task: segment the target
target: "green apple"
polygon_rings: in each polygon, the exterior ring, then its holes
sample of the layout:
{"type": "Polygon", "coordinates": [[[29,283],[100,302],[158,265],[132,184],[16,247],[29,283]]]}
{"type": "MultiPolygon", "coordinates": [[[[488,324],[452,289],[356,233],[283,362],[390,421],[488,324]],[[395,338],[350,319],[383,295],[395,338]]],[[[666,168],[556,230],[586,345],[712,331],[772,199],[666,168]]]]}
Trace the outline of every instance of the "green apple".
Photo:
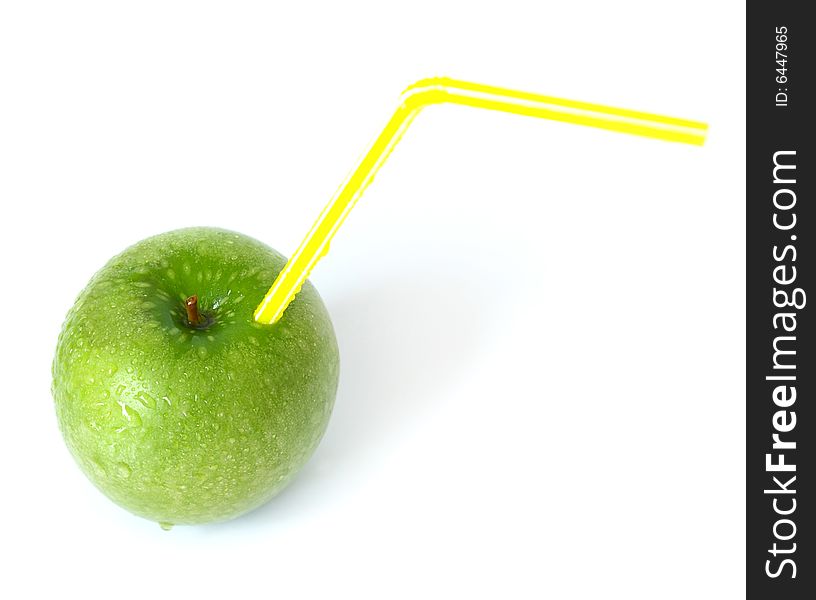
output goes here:
{"type": "Polygon", "coordinates": [[[262,505],[286,486],[314,451],[327,426],[336,393],[339,371],[338,349],[330,318],[315,288],[307,282],[276,325],[256,324],[252,313],[286,262],[283,256],[258,241],[233,232],[210,228],[189,228],[150,237],[122,252],[96,273],[68,313],[60,335],[53,364],[53,393],[59,425],[68,447],[83,471],[103,493],[131,512],[164,525],[196,524],[230,519],[262,505]]]}

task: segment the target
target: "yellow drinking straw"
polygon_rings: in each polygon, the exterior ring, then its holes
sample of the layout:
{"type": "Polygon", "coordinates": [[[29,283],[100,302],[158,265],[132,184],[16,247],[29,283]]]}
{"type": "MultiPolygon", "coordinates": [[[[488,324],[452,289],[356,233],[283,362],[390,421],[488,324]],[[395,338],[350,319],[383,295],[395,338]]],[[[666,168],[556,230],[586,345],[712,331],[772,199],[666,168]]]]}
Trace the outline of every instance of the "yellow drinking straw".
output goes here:
{"type": "Polygon", "coordinates": [[[489,86],[446,78],[431,78],[419,81],[406,89],[394,114],[366,153],[323,210],[295,253],[289,260],[254,313],[254,320],[263,324],[272,324],[278,321],[317,263],[328,251],[330,242],[350,211],[421,109],[431,104],[452,103],[565,122],[669,141],[697,145],[704,144],[707,127],[704,123],[489,86]]]}

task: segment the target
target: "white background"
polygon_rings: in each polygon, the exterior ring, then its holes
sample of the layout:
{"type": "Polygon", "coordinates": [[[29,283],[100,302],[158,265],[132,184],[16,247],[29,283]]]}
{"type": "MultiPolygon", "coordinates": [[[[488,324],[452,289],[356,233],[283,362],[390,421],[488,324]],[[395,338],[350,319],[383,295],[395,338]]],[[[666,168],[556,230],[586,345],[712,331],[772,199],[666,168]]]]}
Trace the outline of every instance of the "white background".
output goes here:
{"type": "Polygon", "coordinates": [[[710,2],[374,1],[334,2],[5,2],[0,9],[0,205],[2,209],[2,415],[0,431],[3,597],[112,598],[319,597],[380,598],[741,598],[744,593],[744,5],[738,1],[710,2]],[[312,277],[332,313],[341,350],[341,381],[334,416],[320,448],[295,483],[272,503],[234,522],[164,531],[110,503],[79,473],[59,436],[50,396],[50,362],[63,316],[89,278],[110,256],[146,236],[188,225],[217,225],[250,234],[289,254],[388,115],[405,85],[430,75],[442,75],[710,122],[710,141],[699,148],[458,107],[435,107],[419,117],[355,210],[312,277]]]}

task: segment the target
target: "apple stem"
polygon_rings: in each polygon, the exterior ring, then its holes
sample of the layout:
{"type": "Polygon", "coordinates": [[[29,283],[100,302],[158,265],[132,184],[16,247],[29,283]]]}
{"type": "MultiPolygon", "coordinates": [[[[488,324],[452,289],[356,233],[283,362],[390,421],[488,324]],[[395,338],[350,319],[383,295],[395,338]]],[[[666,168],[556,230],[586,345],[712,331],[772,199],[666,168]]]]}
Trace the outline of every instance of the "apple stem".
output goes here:
{"type": "Polygon", "coordinates": [[[188,321],[191,325],[196,326],[200,325],[202,321],[198,308],[198,300],[197,295],[193,295],[188,297],[185,303],[188,321]]]}

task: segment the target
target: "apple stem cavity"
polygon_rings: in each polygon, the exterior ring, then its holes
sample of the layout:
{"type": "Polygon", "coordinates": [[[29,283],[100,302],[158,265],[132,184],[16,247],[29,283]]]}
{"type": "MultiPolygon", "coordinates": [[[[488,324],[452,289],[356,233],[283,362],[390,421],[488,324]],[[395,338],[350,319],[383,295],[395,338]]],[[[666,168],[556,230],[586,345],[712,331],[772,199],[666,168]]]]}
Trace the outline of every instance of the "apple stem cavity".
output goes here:
{"type": "Polygon", "coordinates": [[[202,325],[203,323],[198,307],[198,299],[197,295],[193,295],[188,297],[185,303],[186,313],[187,311],[187,317],[189,324],[195,327],[202,325]]]}

